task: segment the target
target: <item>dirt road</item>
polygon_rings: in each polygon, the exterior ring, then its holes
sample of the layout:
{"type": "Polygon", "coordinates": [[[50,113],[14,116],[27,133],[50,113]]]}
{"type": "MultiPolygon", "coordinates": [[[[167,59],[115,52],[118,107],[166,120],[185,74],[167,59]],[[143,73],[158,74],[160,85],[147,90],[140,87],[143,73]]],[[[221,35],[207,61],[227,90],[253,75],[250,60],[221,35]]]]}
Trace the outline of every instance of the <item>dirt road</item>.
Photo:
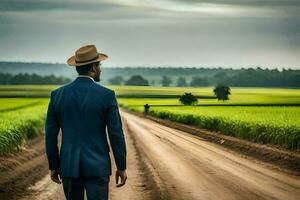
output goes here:
{"type": "Polygon", "coordinates": [[[244,158],[243,156],[228,150],[219,145],[202,140],[194,136],[156,123],[150,120],[141,118],[128,113],[123,112],[122,115],[127,121],[130,133],[135,141],[138,145],[141,156],[146,163],[151,174],[157,186],[161,199],[206,199],[226,199],[230,200],[239,199],[276,199],[293,200],[300,199],[300,178],[288,175],[271,169],[256,161],[244,158]]]}
{"type": "MultiPolygon", "coordinates": [[[[269,167],[260,162],[231,151],[219,145],[209,142],[187,133],[161,125],[148,119],[141,118],[123,111],[122,109],[121,113],[123,122],[128,154],[128,168],[127,172],[128,176],[127,184],[121,188],[115,188],[114,176],[111,176],[110,187],[110,200],[125,199],[141,200],[156,199],[176,200],[183,199],[187,200],[216,199],[252,199],[283,199],[285,200],[300,199],[300,177],[289,175],[269,167]]],[[[20,199],[53,199],[62,200],[64,198],[61,186],[51,182],[47,174],[44,173],[44,178],[40,178],[36,183],[31,185],[26,191],[16,190],[23,193],[13,197],[20,199]]],[[[0,173],[1,177],[5,179],[0,180],[0,192],[5,193],[7,188],[3,187],[8,184],[10,188],[19,187],[15,180],[10,184],[8,181],[12,178],[7,176],[10,172],[0,173]]],[[[39,158],[39,167],[35,169],[36,175],[38,171],[47,172],[47,166],[40,164],[46,162],[45,158],[39,158]]],[[[40,144],[34,144],[42,150],[43,146],[40,140],[40,144]]],[[[25,171],[24,166],[28,166],[28,171],[31,165],[25,163],[22,170],[25,171]]],[[[31,180],[24,176],[18,180],[31,180]]],[[[115,165],[113,162],[113,173],[115,170],[115,165]]]]}

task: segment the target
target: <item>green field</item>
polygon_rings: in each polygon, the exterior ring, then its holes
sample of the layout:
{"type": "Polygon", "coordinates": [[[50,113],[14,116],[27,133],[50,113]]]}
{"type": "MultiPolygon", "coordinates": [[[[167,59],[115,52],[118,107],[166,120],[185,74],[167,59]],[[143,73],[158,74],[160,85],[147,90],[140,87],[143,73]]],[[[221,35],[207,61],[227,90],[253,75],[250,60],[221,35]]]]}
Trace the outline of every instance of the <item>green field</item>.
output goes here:
{"type": "Polygon", "coordinates": [[[45,117],[47,106],[48,99],[24,99],[2,98],[0,101],[1,105],[0,110],[1,110],[0,115],[0,155],[17,152],[22,145],[25,139],[30,138],[42,133],[45,120],[45,117]]]}
{"type": "Polygon", "coordinates": [[[0,98],[0,113],[17,110],[25,108],[30,107],[37,105],[44,104],[49,100],[45,98],[0,98]]]}
{"type": "Polygon", "coordinates": [[[27,98],[29,97],[33,98],[42,97],[49,97],[50,95],[50,91],[54,89],[60,87],[57,85],[0,85],[0,98],[11,97],[27,98]]]}
{"type": "MultiPolygon", "coordinates": [[[[150,114],[157,117],[161,118],[198,126],[198,127],[213,131],[218,131],[224,134],[234,136],[256,142],[268,144],[268,143],[283,146],[281,147],[292,149],[300,149],[300,107],[284,107],[244,106],[152,106],[150,109],[150,114]]],[[[143,112],[143,106],[134,106],[126,105],[127,108],[140,112],[143,112]]]]}
{"type": "MultiPolygon", "coordinates": [[[[248,88],[232,88],[232,94],[229,101],[222,102],[216,100],[212,92],[213,88],[211,87],[194,88],[190,87],[189,88],[171,87],[156,87],[134,86],[107,86],[110,88],[115,90],[118,97],[120,99],[126,98],[130,103],[140,104],[141,106],[145,102],[158,104],[167,105],[179,105],[178,97],[186,92],[190,92],[198,97],[199,105],[205,105],[209,104],[216,105],[230,105],[234,104],[243,105],[282,105],[300,105],[300,89],[292,89],[248,88]]],[[[35,85],[16,85],[12,86],[0,86],[0,97],[20,97],[18,98],[29,97],[33,98],[40,97],[49,97],[50,91],[60,86],[46,85],[41,86],[35,85]]]]}
{"type": "MultiPolygon", "coordinates": [[[[290,149],[300,149],[300,89],[279,89],[257,88],[232,88],[232,94],[229,101],[219,101],[215,99],[199,98],[198,106],[185,106],[181,105],[177,98],[118,98],[118,102],[122,106],[136,111],[143,112],[143,107],[146,103],[150,105],[150,114],[154,116],[188,124],[195,125],[199,127],[213,131],[218,131],[224,134],[234,136],[256,142],[279,145],[282,147],[290,149]]],[[[183,94],[182,88],[155,88],[144,88],[138,87],[137,91],[133,91],[134,94],[142,94],[143,90],[148,94],[160,95],[177,94],[183,94]]],[[[189,88],[184,92],[191,92],[196,95],[201,96],[212,96],[212,88],[189,88]]],[[[116,86],[115,90],[120,94],[124,93],[129,94],[131,89],[126,86],[124,91],[116,86]]]]}
{"type": "MultiPolygon", "coordinates": [[[[118,98],[119,105],[136,111],[143,112],[143,105],[147,103],[150,105],[150,114],[155,116],[193,125],[210,130],[215,131],[253,141],[262,143],[279,145],[282,147],[290,149],[300,149],[300,89],[284,89],[254,88],[232,88],[232,94],[229,101],[218,101],[214,98],[211,87],[199,88],[157,87],[131,86],[108,86],[116,91],[118,98]],[[199,102],[197,106],[184,106],[179,103],[178,97],[186,92],[190,92],[198,97],[199,102]]],[[[30,86],[26,85],[0,86],[0,154],[4,154],[14,152],[20,148],[25,139],[36,135],[42,133],[45,120],[45,116],[50,95],[50,91],[58,87],[57,85],[40,86],[34,85],[30,86]]]]}

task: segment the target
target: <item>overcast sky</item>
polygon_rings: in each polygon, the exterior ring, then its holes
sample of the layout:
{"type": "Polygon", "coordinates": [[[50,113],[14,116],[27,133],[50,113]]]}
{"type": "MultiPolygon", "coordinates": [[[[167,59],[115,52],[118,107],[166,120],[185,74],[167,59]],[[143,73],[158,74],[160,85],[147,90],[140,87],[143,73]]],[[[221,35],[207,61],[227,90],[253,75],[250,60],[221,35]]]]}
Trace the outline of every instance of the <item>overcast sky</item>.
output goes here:
{"type": "Polygon", "coordinates": [[[13,61],[56,62],[65,63],[78,47],[87,44],[95,44],[100,52],[106,53],[109,57],[108,61],[103,62],[103,66],[171,66],[238,67],[254,67],[258,66],[271,68],[278,67],[287,67],[300,69],[300,0],[96,0],[84,0],[80,1],[62,0],[0,0],[0,60],[13,61]]]}

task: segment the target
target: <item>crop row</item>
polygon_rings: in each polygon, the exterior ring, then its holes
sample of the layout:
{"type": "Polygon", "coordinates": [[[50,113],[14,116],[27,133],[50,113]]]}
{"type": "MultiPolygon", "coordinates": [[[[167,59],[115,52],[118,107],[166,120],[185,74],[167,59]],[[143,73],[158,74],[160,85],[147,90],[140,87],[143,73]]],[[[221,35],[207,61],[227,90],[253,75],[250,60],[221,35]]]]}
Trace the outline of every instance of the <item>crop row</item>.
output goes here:
{"type": "MultiPolygon", "coordinates": [[[[229,108],[213,107],[170,107],[159,106],[150,108],[149,114],[161,118],[197,126],[212,131],[217,131],[223,134],[241,138],[251,141],[266,144],[274,144],[289,149],[300,149],[300,125],[299,121],[300,117],[299,107],[261,107],[257,108],[241,107],[233,107],[229,108]]],[[[128,108],[137,111],[142,112],[143,108],[139,106],[128,106],[128,108]]]]}
{"type": "Polygon", "coordinates": [[[34,106],[28,107],[21,109],[0,113],[0,154],[2,155],[15,152],[19,150],[25,140],[32,137],[42,133],[44,122],[45,124],[45,118],[46,108],[47,104],[39,104],[34,106]]]}

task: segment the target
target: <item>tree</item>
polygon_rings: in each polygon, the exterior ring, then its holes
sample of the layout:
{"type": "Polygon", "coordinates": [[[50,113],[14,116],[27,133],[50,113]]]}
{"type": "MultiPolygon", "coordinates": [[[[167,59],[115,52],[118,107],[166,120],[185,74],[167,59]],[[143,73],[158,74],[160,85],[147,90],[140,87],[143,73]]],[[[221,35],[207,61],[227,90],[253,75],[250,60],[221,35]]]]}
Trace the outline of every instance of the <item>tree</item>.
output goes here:
{"type": "Polygon", "coordinates": [[[198,103],[198,101],[197,97],[190,93],[185,93],[185,94],[180,96],[179,100],[182,104],[187,105],[194,105],[198,103]]]}
{"type": "Polygon", "coordinates": [[[162,86],[166,86],[165,87],[169,86],[172,82],[172,81],[169,77],[164,75],[162,78],[161,82],[162,86]]]}
{"type": "Polygon", "coordinates": [[[115,85],[121,85],[124,80],[122,76],[116,76],[110,79],[109,80],[110,84],[115,85]]]}
{"type": "Polygon", "coordinates": [[[218,100],[229,100],[229,96],[231,93],[230,91],[232,90],[227,86],[221,85],[217,85],[214,89],[213,91],[218,100]]]}
{"type": "Polygon", "coordinates": [[[177,86],[180,87],[186,87],[187,85],[186,79],[183,77],[179,77],[177,80],[177,86]]]}
{"type": "Polygon", "coordinates": [[[193,77],[192,78],[192,82],[191,80],[190,86],[194,87],[201,86],[208,86],[209,84],[207,80],[207,79],[195,76],[193,77]]]}
{"type": "Polygon", "coordinates": [[[149,84],[147,80],[140,75],[134,75],[130,77],[125,83],[125,85],[129,85],[144,86],[149,86],[149,84]]]}

